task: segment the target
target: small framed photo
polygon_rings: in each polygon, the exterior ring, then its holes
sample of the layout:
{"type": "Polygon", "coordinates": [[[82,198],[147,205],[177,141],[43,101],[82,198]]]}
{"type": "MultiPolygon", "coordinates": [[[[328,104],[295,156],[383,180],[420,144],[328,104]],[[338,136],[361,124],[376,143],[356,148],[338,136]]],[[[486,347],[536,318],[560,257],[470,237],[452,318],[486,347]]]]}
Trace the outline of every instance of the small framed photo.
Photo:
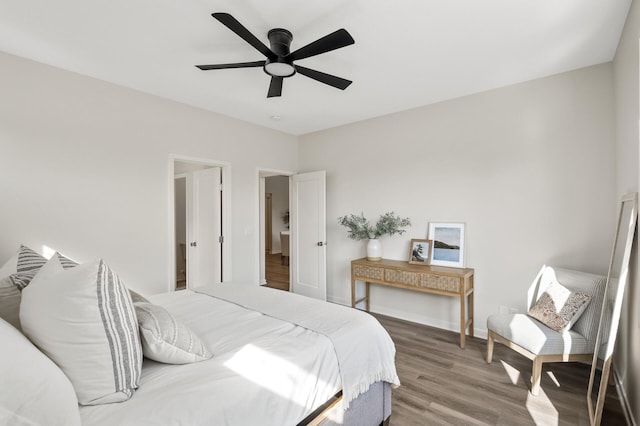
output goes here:
{"type": "Polygon", "coordinates": [[[412,264],[429,265],[430,261],[431,254],[432,248],[432,240],[412,239],[411,242],[409,257],[409,263],[412,264]]]}
{"type": "Polygon", "coordinates": [[[430,264],[433,265],[455,267],[464,268],[464,262],[465,228],[465,223],[429,223],[428,238],[433,241],[433,248],[431,252],[430,264]]]}

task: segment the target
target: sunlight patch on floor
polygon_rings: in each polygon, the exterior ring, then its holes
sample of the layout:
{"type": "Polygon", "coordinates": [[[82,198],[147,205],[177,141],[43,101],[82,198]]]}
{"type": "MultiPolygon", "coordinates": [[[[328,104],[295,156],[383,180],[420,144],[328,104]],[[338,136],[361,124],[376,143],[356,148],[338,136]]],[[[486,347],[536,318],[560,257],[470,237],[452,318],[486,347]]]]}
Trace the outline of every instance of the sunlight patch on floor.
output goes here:
{"type": "Polygon", "coordinates": [[[507,363],[505,361],[501,360],[502,365],[510,379],[513,384],[515,385],[517,384],[520,377],[520,371],[516,369],[507,363]]]}
{"type": "Polygon", "coordinates": [[[553,373],[554,372],[548,371],[547,373],[548,375],[556,386],[559,388],[560,387],[560,383],[559,382],[553,373]]]}
{"type": "Polygon", "coordinates": [[[540,389],[538,396],[533,396],[530,392],[527,394],[526,407],[531,417],[536,425],[544,425],[557,426],[559,422],[559,413],[544,391],[540,389]]]}

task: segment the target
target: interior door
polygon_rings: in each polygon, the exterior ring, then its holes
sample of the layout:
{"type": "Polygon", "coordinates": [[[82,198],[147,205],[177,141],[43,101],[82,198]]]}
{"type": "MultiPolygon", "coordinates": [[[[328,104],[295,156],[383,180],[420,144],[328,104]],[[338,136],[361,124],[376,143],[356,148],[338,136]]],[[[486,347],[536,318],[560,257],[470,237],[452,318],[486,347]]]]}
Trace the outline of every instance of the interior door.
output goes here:
{"type": "Polygon", "coordinates": [[[272,239],[273,241],[272,232],[272,193],[266,193],[265,196],[265,231],[264,235],[265,239],[265,254],[272,254],[272,239]]]}
{"type": "Polygon", "coordinates": [[[324,170],[296,175],[292,176],[292,190],[290,220],[291,255],[292,288],[293,292],[326,301],[326,175],[324,170]]]}
{"type": "Polygon", "coordinates": [[[187,278],[189,287],[221,282],[222,272],[222,232],[221,209],[221,167],[212,167],[202,170],[194,171],[192,176],[191,203],[192,218],[189,231],[188,263],[187,278]]]}

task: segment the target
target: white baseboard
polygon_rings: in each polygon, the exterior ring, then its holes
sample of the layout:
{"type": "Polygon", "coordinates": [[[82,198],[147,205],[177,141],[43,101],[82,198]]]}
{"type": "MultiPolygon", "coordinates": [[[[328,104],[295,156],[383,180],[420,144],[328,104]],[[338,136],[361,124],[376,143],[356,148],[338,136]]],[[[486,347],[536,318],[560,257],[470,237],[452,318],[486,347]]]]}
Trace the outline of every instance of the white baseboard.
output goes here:
{"type": "Polygon", "coordinates": [[[636,426],[637,424],[635,421],[629,400],[619,375],[615,367],[611,370],[613,371],[615,387],[619,398],[626,421],[627,425],[632,426],[636,426]]]}

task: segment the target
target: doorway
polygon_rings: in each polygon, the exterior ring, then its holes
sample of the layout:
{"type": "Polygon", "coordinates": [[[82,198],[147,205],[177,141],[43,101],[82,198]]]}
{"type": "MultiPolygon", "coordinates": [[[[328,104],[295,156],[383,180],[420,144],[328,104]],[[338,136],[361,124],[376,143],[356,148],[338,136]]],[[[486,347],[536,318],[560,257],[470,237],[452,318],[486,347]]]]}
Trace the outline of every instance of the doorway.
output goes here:
{"type": "Polygon", "coordinates": [[[175,226],[175,255],[176,271],[175,290],[181,290],[186,288],[186,265],[187,255],[186,251],[187,243],[187,179],[188,175],[184,173],[174,175],[174,204],[175,226]]]}
{"type": "Polygon", "coordinates": [[[173,265],[170,286],[174,291],[212,283],[223,282],[223,277],[229,279],[227,252],[224,239],[225,231],[228,227],[226,216],[228,191],[224,191],[223,183],[228,172],[228,166],[210,162],[174,158],[172,162],[173,170],[173,236],[172,253],[173,265]]]}
{"type": "MultiPolygon", "coordinates": [[[[288,275],[289,291],[306,296],[326,300],[326,171],[299,173],[298,174],[258,169],[258,207],[257,212],[259,229],[256,247],[259,260],[259,284],[267,285],[266,273],[265,226],[265,193],[272,192],[272,206],[274,205],[274,189],[266,190],[267,178],[280,176],[285,181],[288,195],[288,210],[285,211],[287,220],[290,219],[290,231],[279,231],[288,237],[290,249],[288,259],[281,254],[281,264],[288,262],[290,266],[286,268],[288,275]]],[[[278,216],[276,208],[272,207],[272,228],[278,225],[278,216]]],[[[279,217],[284,221],[285,214],[279,217]]],[[[279,237],[274,243],[279,241],[283,246],[279,237]]],[[[278,231],[272,229],[273,235],[278,231]]],[[[273,252],[277,250],[272,246],[273,252]]]]}
{"type": "Polygon", "coordinates": [[[272,243],[273,239],[272,230],[272,193],[266,193],[265,196],[265,251],[266,255],[272,254],[273,247],[272,243]]]}
{"type": "Polygon", "coordinates": [[[272,172],[260,172],[261,188],[261,217],[262,215],[260,238],[264,248],[261,252],[261,263],[263,267],[260,281],[262,285],[290,292],[290,261],[289,238],[289,176],[272,172]]]}

